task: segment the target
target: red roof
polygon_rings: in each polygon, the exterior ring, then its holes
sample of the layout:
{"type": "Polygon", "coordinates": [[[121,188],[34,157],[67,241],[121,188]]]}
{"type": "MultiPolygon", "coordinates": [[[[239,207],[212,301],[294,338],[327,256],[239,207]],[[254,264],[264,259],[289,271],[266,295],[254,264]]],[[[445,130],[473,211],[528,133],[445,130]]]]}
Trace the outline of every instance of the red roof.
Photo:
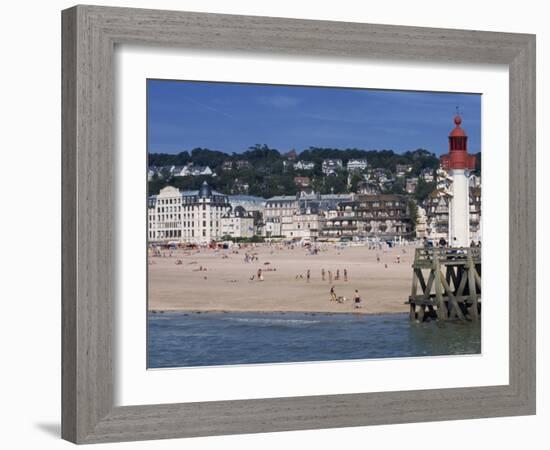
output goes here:
{"type": "Polygon", "coordinates": [[[460,128],[460,127],[462,120],[460,116],[458,115],[457,114],[454,118],[454,122],[456,126],[451,132],[449,136],[452,137],[464,137],[467,135],[466,134],[462,128],[460,128]]]}

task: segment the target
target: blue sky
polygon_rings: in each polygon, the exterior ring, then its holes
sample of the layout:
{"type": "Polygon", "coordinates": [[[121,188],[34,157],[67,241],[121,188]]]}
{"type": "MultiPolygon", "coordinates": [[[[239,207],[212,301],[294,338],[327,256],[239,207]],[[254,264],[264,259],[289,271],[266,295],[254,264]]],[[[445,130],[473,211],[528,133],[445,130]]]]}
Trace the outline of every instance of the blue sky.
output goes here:
{"type": "Polygon", "coordinates": [[[256,144],[265,144],[282,152],[293,149],[300,151],[311,146],[318,147],[374,149],[391,149],[399,153],[421,147],[438,154],[446,153],[448,148],[448,134],[454,126],[453,117],[458,106],[463,119],[462,125],[469,137],[469,153],[480,152],[481,114],[481,94],[468,94],[333,88],[159,80],[148,80],[148,152],[177,153],[199,147],[231,153],[239,153],[256,144]]]}

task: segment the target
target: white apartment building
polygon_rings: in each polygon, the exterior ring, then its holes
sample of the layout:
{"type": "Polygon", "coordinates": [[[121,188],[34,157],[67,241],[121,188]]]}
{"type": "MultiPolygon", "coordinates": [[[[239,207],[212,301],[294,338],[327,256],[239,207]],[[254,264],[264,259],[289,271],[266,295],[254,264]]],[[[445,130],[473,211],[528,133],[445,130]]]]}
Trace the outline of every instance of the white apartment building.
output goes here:
{"type": "Polygon", "coordinates": [[[221,217],[221,232],[222,236],[229,236],[235,238],[249,238],[254,236],[254,217],[250,214],[241,206],[238,206],[234,209],[229,210],[221,217]]]}
{"type": "Polygon", "coordinates": [[[347,164],[347,168],[348,172],[358,172],[366,170],[368,165],[366,159],[350,159],[347,164]]]}
{"type": "Polygon", "coordinates": [[[156,195],[149,197],[148,214],[148,237],[151,242],[167,242],[171,241],[195,243],[207,243],[222,237],[222,228],[221,219],[230,207],[227,195],[213,191],[205,181],[198,191],[189,191],[181,192],[176,188],[169,186],[164,188],[156,195]]]}
{"type": "Polygon", "coordinates": [[[325,159],[322,163],[322,170],[323,174],[327,176],[332,175],[339,171],[343,169],[343,164],[341,159],[325,159]]]}
{"type": "Polygon", "coordinates": [[[178,189],[170,186],[167,186],[160,191],[158,195],[149,196],[148,207],[148,235],[149,241],[180,241],[182,237],[181,217],[182,195],[178,189]]]}
{"type": "Polygon", "coordinates": [[[292,216],[287,216],[282,218],[281,230],[281,234],[287,238],[297,239],[298,238],[309,239],[314,240],[319,236],[319,232],[321,228],[321,218],[317,211],[305,210],[295,212],[292,216]]]}
{"type": "Polygon", "coordinates": [[[278,217],[271,217],[266,219],[262,228],[262,236],[269,238],[272,237],[278,237],[282,236],[282,228],[281,219],[278,217]]]}
{"type": "Polygon", "coordinates": [[[299,161],[293,164],[294,171],[295,170],[313,170],[314,168],[314,164],[313,162],[305,161],[299,161]]]}
{"type": "Polygon", "coordinates": [[[297,196],[293,195],[284,195],[282,196],[277,196],[267,199],[264,212],[264,217],[266,221],[271,218],[275,217],[280,218],[287,216],[292,216],[298,207],[298,200],[297,196]]]}
{"type": "Polygon", "coordinates": [[[197,176],[212,176],[213,172],[209,166],[195,166],[190,164],[185,166],[172,166],[171,171],[172,175],[176,177],[197,176]]]}

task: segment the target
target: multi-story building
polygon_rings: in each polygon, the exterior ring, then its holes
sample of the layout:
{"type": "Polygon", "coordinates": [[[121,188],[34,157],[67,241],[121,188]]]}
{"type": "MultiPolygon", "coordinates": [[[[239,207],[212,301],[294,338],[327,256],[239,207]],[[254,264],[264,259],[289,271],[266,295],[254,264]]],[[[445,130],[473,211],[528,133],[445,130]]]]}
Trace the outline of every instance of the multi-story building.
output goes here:
{"type": "Polygon", "coordinates": [[[293,164],[293,166],[294,170],[301,171],[306,171],[313,170],[315,165],[314,166],[314,162],[306,161],[301,161],[301,160],[293,164]]]}
{"type": "MultiPolygon", "coordinates": [[[[427,219],[426,228],[426,236],[430,239],[438,240],[442,238],[448,241],[449,237],[449,216],[451,204],[451,192],[447,189],[435,189],[426,200],[425,205],[427,219]]],[[[469,188],[470,239],[476,242],[481,240],[481,187],[469,188]]]]}
{"type": "Polygon", "coordinates": [[[410,194],[414,193],[416,190],[418,183],[418,177],[407,177],[405,181],[405,191],[410,194]]]}
{"type": "Polygon", "coordinates": [[[438,240],[442,238],[448,241],[449,209],[451,196],[447,189],[439,188],[432,192],[428,197],[425,203],[425,207],[427,219],[426,230],[426,236],[431,239],[438,240]]]}
{"type": "Polygon", "coordinates": [[[433,169],[428,167],[421,170],[419,177],[423,179],[426,183],[430,183],[434,182],[435,178],[433,169]]]}
{"type": "Polygon", "coordinates": [[[243,207],[247,212],[258,211],[263,215],[266,203],[266,199],[260,197],[248,195],[229,195],[229,203],[233,209],[239,206],[243,207]]]}
{"type": "Polygon", "coordinates": [[[358,194],[375,195],[379,194],[381,193],[381,189],[379,184],[378,183],[374,181],[369,180],[367,181],[363,181],[359,183],[358,184],[358,194]]]}
{"type": "Polygon", "coordinates": [[[246,211],[241,205],[228,210],[221,218],[221,234],[223,237],[228,236],[234,238],[249,238],[254,236],[254,216],[246,211]]]}
{"type": "Polygon", "coordinates": [[[242,194],[247,195],[250,187],[248,182],[242,180],[238,178],[237,177],[234,181],[231,191],[234,194],[242,194]]]}
{"type": "Polygon", "coordinates": [[[171,170],[171,174],[175,177],[198,176],[212,176],[213,172],[209,166],[195,166],[191,164],[184,166],[173,166],[171,170]]]}
{"type": "Polygon", "coordinates": [[[366,170],[368,166],[367,161],[366,159],[350,159],[347,164],[347,168],[348,172],[360,172],[366,170]]]}
{"type": "Polygon", "coordinates": [[[357,236],[366,237],[393,238],[412,238],[413,227],[407,198],[405,196],[390,194],[382,194],[378,195],[357,195],[353,200],[339,203],[337,210],[337,216],[327,219],[321,235],[328,237],[353,237],[357,236]]]}
{"type": "Polygon", "coordinates": [[[396,175],[400,177],[404,177],[407,174],[412,170],[412,165],[408,164],[397,164],[396,167],[396,175]]]}
{"type": "Polygon", "coordinates": [[[162,189],[158,195],[154,195],[149,198],[148,213],[148,235],[150,241],[173,241],[197,243],[207,243],[222,237],[221,219],[230,207],[228,196],[212,190],[205,181],[199,190],[181,192],[176,188],[169,186],[162,189]]]}
{"type": "Polygon", "coordinates": [[[178,189],[170,186],[167,186],[160,191],[158,195],[153,195],[148,198],[148,235],[149,241],[181,241],[182,235],[182,195],[178,189]]]}
{"type": "Polygon", "coordinates": [[[278,196],[267,199],[264,212],[265,236],[273,236],[282,235],[289,238],[306,238],[315,239],[320,233],[324,220],[333,215],[339,203],[352,200],[353,194],[321,194],[310,191],[302,191],[293,196],[278,196]]]}
{"type": "Polygon", "coordinates": [[[470,239],[477,243],[481,241],[481,234],[482,230],[481,225],[482,224],[481,217],[481,187],[470,187],[469,191],[470,193],[470,205],[469,203],[470,219],[469,223],[470,225],[470,239]]]}
{"type": "Polygon", "coordinates": [[[229,160],[223,162],[221,167],[222,171],[229,171],[233,170],[233,161],[229,160]]]}
{"type": "Polygon", "coordinates": [[[281,233],[284,237],[294,239],[304,239],[315,240],[319,235],[319,231],[321,227],[321,217],[317,208],[315,207],[309,207],[305,208],[300,208],[291,216],[286,216],[281,219],[281,233]]]}
{"type": "Polygon", "coordinates": [[[420,239],[427,237],[427,217],[425,209],[421,207],[417,207],[416,228],[415,226],[416,237],[420,239]]]}
{"type": "Polygon", "coordinates": [[[236,160],[235,163],[236,168],[240,170],[245,169],[249,169],[251,166],[250,162],[247,160],[236,160]]]}
{"type": "Polygon", "coordinates": [[[266,219],[261,230],[261,235],[268,238],[275,237],[282,237],[282,227],[281,218],[277,217],[271,217],[266,219]]]}
{"type": "Polygon", "coordinates": [[[337,172],[342,170],[343,168],[343,164],[341,159],[325,159],[322,163],[322,170],[323,174],[327,176],[336,174],[337,172]]]}
{"type": "Polygon", "coordinates": [[[298,195],[283,195],[281,196],[275,196],[268,199],[266,201],[264,213],[264,217],[266,221],[273,217],[280,218],[288,216],[292,216],[295,211],[298,207],[298,195]]]}
{"type": "Polygon", "coordinates": [[[477,175],[473,174],[469,176],[469,187],[473,188],[477,188],[481,186],[481,177],[477,175]]]}

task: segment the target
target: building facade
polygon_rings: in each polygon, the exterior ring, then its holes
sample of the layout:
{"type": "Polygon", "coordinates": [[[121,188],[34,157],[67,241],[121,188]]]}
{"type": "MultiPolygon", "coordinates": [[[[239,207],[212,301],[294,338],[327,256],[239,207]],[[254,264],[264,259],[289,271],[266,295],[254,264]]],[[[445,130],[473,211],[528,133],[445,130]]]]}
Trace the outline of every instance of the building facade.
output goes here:
{"type": "Polygon", "coordinates": [[[314,168],[314,163],[309,161],[299,161],[293,164],[293,166],[294,170],[301,171],[306,171],[313,170],[314,168]]]}
{"type": "Polygon", "coordinates": [[[326,220],[322,232],[322,236],[329,237],[354,237],[401,238],[412,238],[414,226],[411,217],[407,197],[400,195],[386,194],[378,195],[357,195],[353,200],[339,203],[337,210],[337,216],[326,220]]]}
{"type": "Polygon", "coordinates": [[[178,189],[170,186],[167,186],[160,191],[158,195],[153,195],[148,198],[148,235],[149,241],[177,241],[181,241],[182,235],[182,195],[178,189]]]}
{"type": "Polygon", "coordinates": [[[326,176],[334,175],[335,174],[343,169],[343,164],[341,159],[325,159],[322,163],[322,173],[326,176]]]}
{"type": "Polygon", "coordinates": [[[360,172],[366,170],[368,166],[367,160],[365,159],[350,159],[347,164],[347,168],[348,172],[360,172]]]}
{"type": "Polygon", "coordinates": [[[228,236],[232,238],[250,238],[254,236],[255,232],[253,215],[249,213],[241,206],[229,209],[221,218],[221,233],[222,237],[228,236]]]}
{"type": "MultiPolygon", "coordinates": [[[[437,240],[442,239],[449,240],[449,217],[452,207],[452,190],[440,189],[435,189],[429,196],[425,202],[426,218],[426,232],[425,236],[430,239],[437,240]]],[[[468,208],[469,218],[469,242],[473,241],[476,242],[481,241],[481,187],[469,187],[469,204],[468,208]]]]}
{"type": "Polygon", "coordinates": [[[148,237],[151,242],[166,242],[170,241],[194,243],[207,243],[222,238],[222,217],[230,208],[228,196],[212,190],[205,181],[199,190],[181,192],[176,188],[169,186],[162,189],[158,195],[150,196],[148,204],[148,237]]]}

